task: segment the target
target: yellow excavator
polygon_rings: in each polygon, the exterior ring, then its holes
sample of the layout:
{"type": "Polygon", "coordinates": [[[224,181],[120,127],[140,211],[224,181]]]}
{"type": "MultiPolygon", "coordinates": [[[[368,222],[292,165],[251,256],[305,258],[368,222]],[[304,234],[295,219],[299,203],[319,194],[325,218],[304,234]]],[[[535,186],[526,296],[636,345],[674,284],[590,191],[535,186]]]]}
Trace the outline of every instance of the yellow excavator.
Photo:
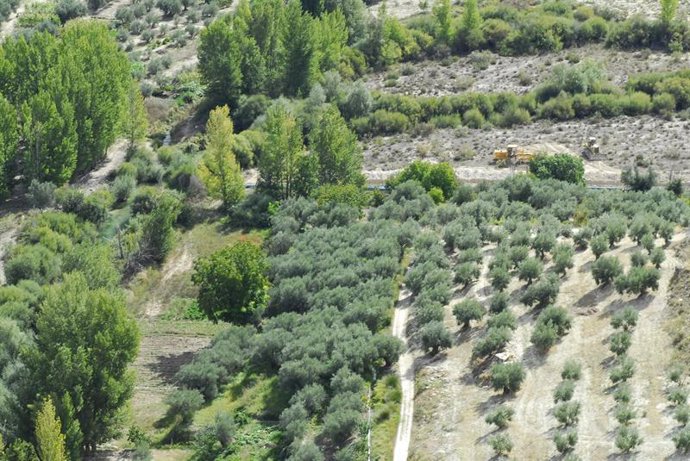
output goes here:
{"type": "Polygon", "coordinates": [[[509,145],[504,149],[499,149],[494,151],[494,163],[500,163],[507,164],[509,161],[518,164],[525,164],[530,162],[536,155],[532,152],[526,151],[516,145],[509,145]]]}
{"type": "Polygon", "coordinates": [[[600,150],[599,146],[596,142],[596,137],[589,137],[587,141],[582,145],[582,149],[581,153],[582,157],[587,160],[591,160],[599,155],[600,150]]]}

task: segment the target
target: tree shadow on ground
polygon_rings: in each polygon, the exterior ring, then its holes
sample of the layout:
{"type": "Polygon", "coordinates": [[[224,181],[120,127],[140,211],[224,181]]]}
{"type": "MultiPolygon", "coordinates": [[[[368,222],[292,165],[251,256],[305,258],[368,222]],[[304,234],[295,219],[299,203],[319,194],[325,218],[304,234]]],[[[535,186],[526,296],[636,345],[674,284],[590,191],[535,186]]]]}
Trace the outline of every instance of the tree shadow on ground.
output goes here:
{"type": "Polygon", "coordinates": [[[170,385],[176,383],[175,376],[181,367],[191,362],[197,353],[194,351],[187,351],[179,354],[172,354],[156,355],[154,363],[148,364],[146,366],[154,375],[164,383],[170,385]]]}
{"type": "Polygon", "coordinates": [[[598,286],[586,293],[575,302],[574,305],[576,307],[590,307],[594,306],[598,304],[609,296],[614,292],[614,287],[610,284],[603,286],[598,286]]]}
{"type": "Polygon", "coordinates": [[[531,370],[537,368],[541,366],[546,362],[548,351],[543,351],[539,350],[536,346],[532,345],[526,348],[522,358],[522,362],[525,366],[527,368],[531,370]]]}

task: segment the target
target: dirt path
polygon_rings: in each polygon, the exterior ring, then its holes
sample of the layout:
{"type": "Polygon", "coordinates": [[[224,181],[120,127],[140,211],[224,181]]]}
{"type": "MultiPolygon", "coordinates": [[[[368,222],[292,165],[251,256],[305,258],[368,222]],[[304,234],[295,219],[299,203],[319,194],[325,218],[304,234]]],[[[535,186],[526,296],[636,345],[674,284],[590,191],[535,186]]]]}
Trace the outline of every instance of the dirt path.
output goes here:
{"type": "MultiPolygon", "coordinates": [[[[658,292],[641,298],[618,295],[612,288],[597,288],[589,267],[594,258],[590,250],[575,254],[575,265],[563,281],[556,304],[567,308],[573,317],[572,329],[546,356],[536,352],[529,342],[534,326],[535,314],[518,302],[524,285],[514,279],[506,291],[511,295],[510,308],[518,319],[518,327],[506,349],[506,355],[524,365],[528,374],[519,392],[510,398],[496,393],[485,382],[481,373],[474,373],[469,366],[474,342],[485,332],[485,322],[467,331],[459,330],[451,313],[453,304],[471,294],[484,303],[492,293],[486,278],[489,249],[485,249],[485,266],[479,281],[466,293],[459,290],[446,309],[446,326],[456,334],[456,346],[447,351],[446,356],[426,365],[417,375],[414,426],[410,454],[416,460],[444,460],[489,459],[493,454],[486,441],[496,431],[484,422],[485,414],[496,405],[503,403],[513,408],[516,413],[507,431],[515,445],[511,454],[514,459],[558,459],[552,439],[558,425],[552,413],[555,405],[552,396],[565,361],[573,358],[582,364],[583,374],[576,386],[575,398],[582,406],[578,428],[577,454],[588,461],[618,456],[614,445],[616,422],[612,412],[614,401],[611,395],[609,338],[612,332],[609,316],[628,304],[639,310],[639,320],[629,353],[636,363],[636,373],[631,382],[637,419],[633,422],[645,440],[638,450],[639,459],[661,459],[674,453],[674,445],[670,438],[674,425],[665,398],[665,377],[670,355],[670,338],[663,329],[668,285],[678,260],[672,256],[673,248],[667,251],[667,260],[663,265],[658,292]]],[[[627,237],[610,254],[618,256],[626,268],[630,266],[630,255],[637,247],[627,237]]],[[[683,234],[673,240],[682,240],[683,234]]]]}
{"type": "Polygon", "coordinates": [[[0,285],[6,285],[6,278],[4,268],[4,260],[9,250],[16,241],[19,231],[19,225],[9,225],[7,228],[0,231],[0,285]]]}
{"type": "Polygon", "coordinates": [[[102,164],[76,181],[77,186],[86,193],[92,192],[104,184],[110,174],[116,170],[125,161],[128,143],[126,140],[122,139],[117,141],[108,149],[106,158],[102,164]]]}
{"type": "Polygon", "coordinates": [[[185,246],[180,251],[168,257],[161,270],[162,278],[144,308],[144,317],[148,319],[154,319],[158,317],[162,314],[164,306],[164,295],[168,288],[167,286],[175,276],[182,274],[192,269],[194,259],[189,249],[185,246]]]}
{"type": "Polygon", "coordinates": [[[401,414],[396,437],[393,461],[407,461],[413,423],[414,405],[415,369],[414,365],[415,355],[408,346],[406,334],[412,295],[408,289],[401,289],[395,310],[392,326],[392,334],[404,342],[405,352],[399,357],[398,366],[402,393],[401,404],[401,414]]]}

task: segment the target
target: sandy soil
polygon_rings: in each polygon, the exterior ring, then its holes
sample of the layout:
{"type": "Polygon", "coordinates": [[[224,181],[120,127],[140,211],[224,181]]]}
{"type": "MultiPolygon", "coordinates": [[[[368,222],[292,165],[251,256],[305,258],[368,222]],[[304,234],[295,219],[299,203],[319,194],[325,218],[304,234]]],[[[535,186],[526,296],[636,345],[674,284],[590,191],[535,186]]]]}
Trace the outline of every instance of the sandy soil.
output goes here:
{"type": "MultiPolygon", "coordinates": [[[[639,298],[618,295],[614,290],[596,287],[588,267],[594,257],[589,250],[576,254],[575,269],[570,270],[563,282],[557,304],[568,308],[574,317],[572,331],[545,356],[536,352],[529,342],[535,316],[517,301],[523,285],[514,280],[508,290],[511,295],[511,308],[519,320],[519,326],[506,350],[509,357],[521,361],[527,370],[527,377],[520,391],[513,398],[496,394],[468,367],[473,343],[482,333],[484,326],[460,332],[451,313],[452,306],[464,296],[457,295],[447,308],[446,326],[457,332],[457,344],[441,359],[429,364],[417,376],[417,395],[411,459],[432,460],[489,459],[493,453],[485,442],[494,430],[484,422],[485,414],[495,405],[504,402],[515,410],[515,416],[507,431],[516,445],[510,456],[516,459],[557,459],[555,448],[551,440],[557,424],[552,415],[553,406],[552,393],[560,379],[560,372],[566,359],[578,359],[583,365],[583,376],[577,384],[575,398],[583,404],[578,428],[579,440],[576,451],[584,460],[599,460],[616,453],[613,430],[618,426],[611,412],[614,401],[610,395],[608,339],[612,331],[609,325],[611,314],[625,305],[631,305],[639,310],[640,317],[629,354],[636,362],[636,373],[631,382],[638,418],[635,422],[645,440],[639,451],[639,459],[662,459],[673,454],[674,447],[670,437],[674,424],[669,414],[664,393],[666,368],[670,359],[670,339],[660,326],[665,318],[667,288],[675,267],[679,264],[671,249],[663,266],[659,292],[639,298]]],[[[491,294],[484,267],[481,280],[469,290],[482,302],[491,294]]],[[[625,266],[629,266],[629,257],[635,246],[628,238],[610,253],[619,256],[625,266]]]]}
{"type": "Polygon", "coordinates": [[[558,123],[542,120],[529,125],[508,129],[494,128],[483,130],[472,130],[464,128],[435,130],[427,135],[416,137],[409,134],[373,138],[364,141],[364,169],[371,172],[396,170],[416,159],[450,162],[461,173],[464,168],[491,167],[492,175],[496,169],[492,164],[493,150],[511,144],[517,144],[535,152],[556,150],[577,153],[585,139],[590,136],[596,137],[601,147],[601,155],[590,166],[592,175],[599,169],[604,180],[618,180],[620,169],[631,166],[638,157],[652,163],[657,172],[661,182],[665,182],[670,172],[690,182],[690,155],[685,148],[684,140],[690,130],[690,121],[675,119],[670,121],[650,116],[632,118],[624,116],[613,119],[590,119],[558,123]]]}
{"type": "Polygon", "coordinates": [[[547,79],[550,75],[554,66],[560,64],[573,65],[567,60],[576,57],[583,59],[591,59],[601,64],[612,83],[619,86],[624,84],[630,76],[638,73],[676,70],[687,68],[690,61],[690,54],[673,55],[665,53],[646,51],[630,52],[608,49],[601,45],[589,45],[581,48],[573,48],[554,53],[542,55],[513,57],[492,55],[492,63],[485,69],[480,69],[473,65],[473,58],[469,56],[455,57],[446,66],[438,61],[426,61],[402,64],[382,72],[373,73],[364,77],[364,82],[370,89],[402,94],[436,96],[454,94],[462,91],[493,92],[509,91],[521,94],[528,91],[547,79]],[[399,75],[395,86],[388,87],[384,84],[391,74],[399,75]]]}

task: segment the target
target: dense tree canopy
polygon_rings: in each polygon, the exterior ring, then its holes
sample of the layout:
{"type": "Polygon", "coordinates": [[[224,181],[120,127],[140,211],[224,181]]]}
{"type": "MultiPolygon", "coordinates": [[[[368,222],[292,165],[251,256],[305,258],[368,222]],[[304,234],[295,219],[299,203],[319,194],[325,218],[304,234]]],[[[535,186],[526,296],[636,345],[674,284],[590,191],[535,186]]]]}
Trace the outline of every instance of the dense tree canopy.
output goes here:
{"type": "Polygon", "coordinates": [[[215,321],[219,320],[238,323],[258,322],[267,302],[268,281],[266,276],[267,266],[265,255],[256,245],[246,242],[242,242],[219,251],[206,258],[196,261],[192,280],[199,288],[199,306],[211,320],[215,321]]]}
{"type": "Polygon", "coordinates": [[[3,169],[3,188],[7,191],[9,178],[18,174],[28,182],[33,179],[61,184],[71,179],[75,173],[86,171],[104,158],[107,150],[121,131],[128,108],[128,94],[131,89],[130,64],[125,54],[121,52],[105,25],[95,22],[76,20],[65,26],[57,36],[41,32],[4,41],[0,54],[0,106],[2,114],[0,118],[0,165],[3,169]],[[17,115],[10,105],[18,109],[17,115]]]}
{"type": "Polygon", "coordinates": [[[139,336],[137,326],[126,310],[123,296],[103,289],[90,290],[83,274],[77,273],[65,277],[63,284],[49,288],[36,322],[36,346],[30,350],[27,360],[27,366],[30,373],[33,390],[38,396],[50,396],[54,401],[61,420],[67,447],[71,457],[79,457],[80,452],[95,450],[97,444],[107,441],[116,433],[124,405],[131,395],[133,388],[133,376],[129,367],[138,350],[139,336]]]}

